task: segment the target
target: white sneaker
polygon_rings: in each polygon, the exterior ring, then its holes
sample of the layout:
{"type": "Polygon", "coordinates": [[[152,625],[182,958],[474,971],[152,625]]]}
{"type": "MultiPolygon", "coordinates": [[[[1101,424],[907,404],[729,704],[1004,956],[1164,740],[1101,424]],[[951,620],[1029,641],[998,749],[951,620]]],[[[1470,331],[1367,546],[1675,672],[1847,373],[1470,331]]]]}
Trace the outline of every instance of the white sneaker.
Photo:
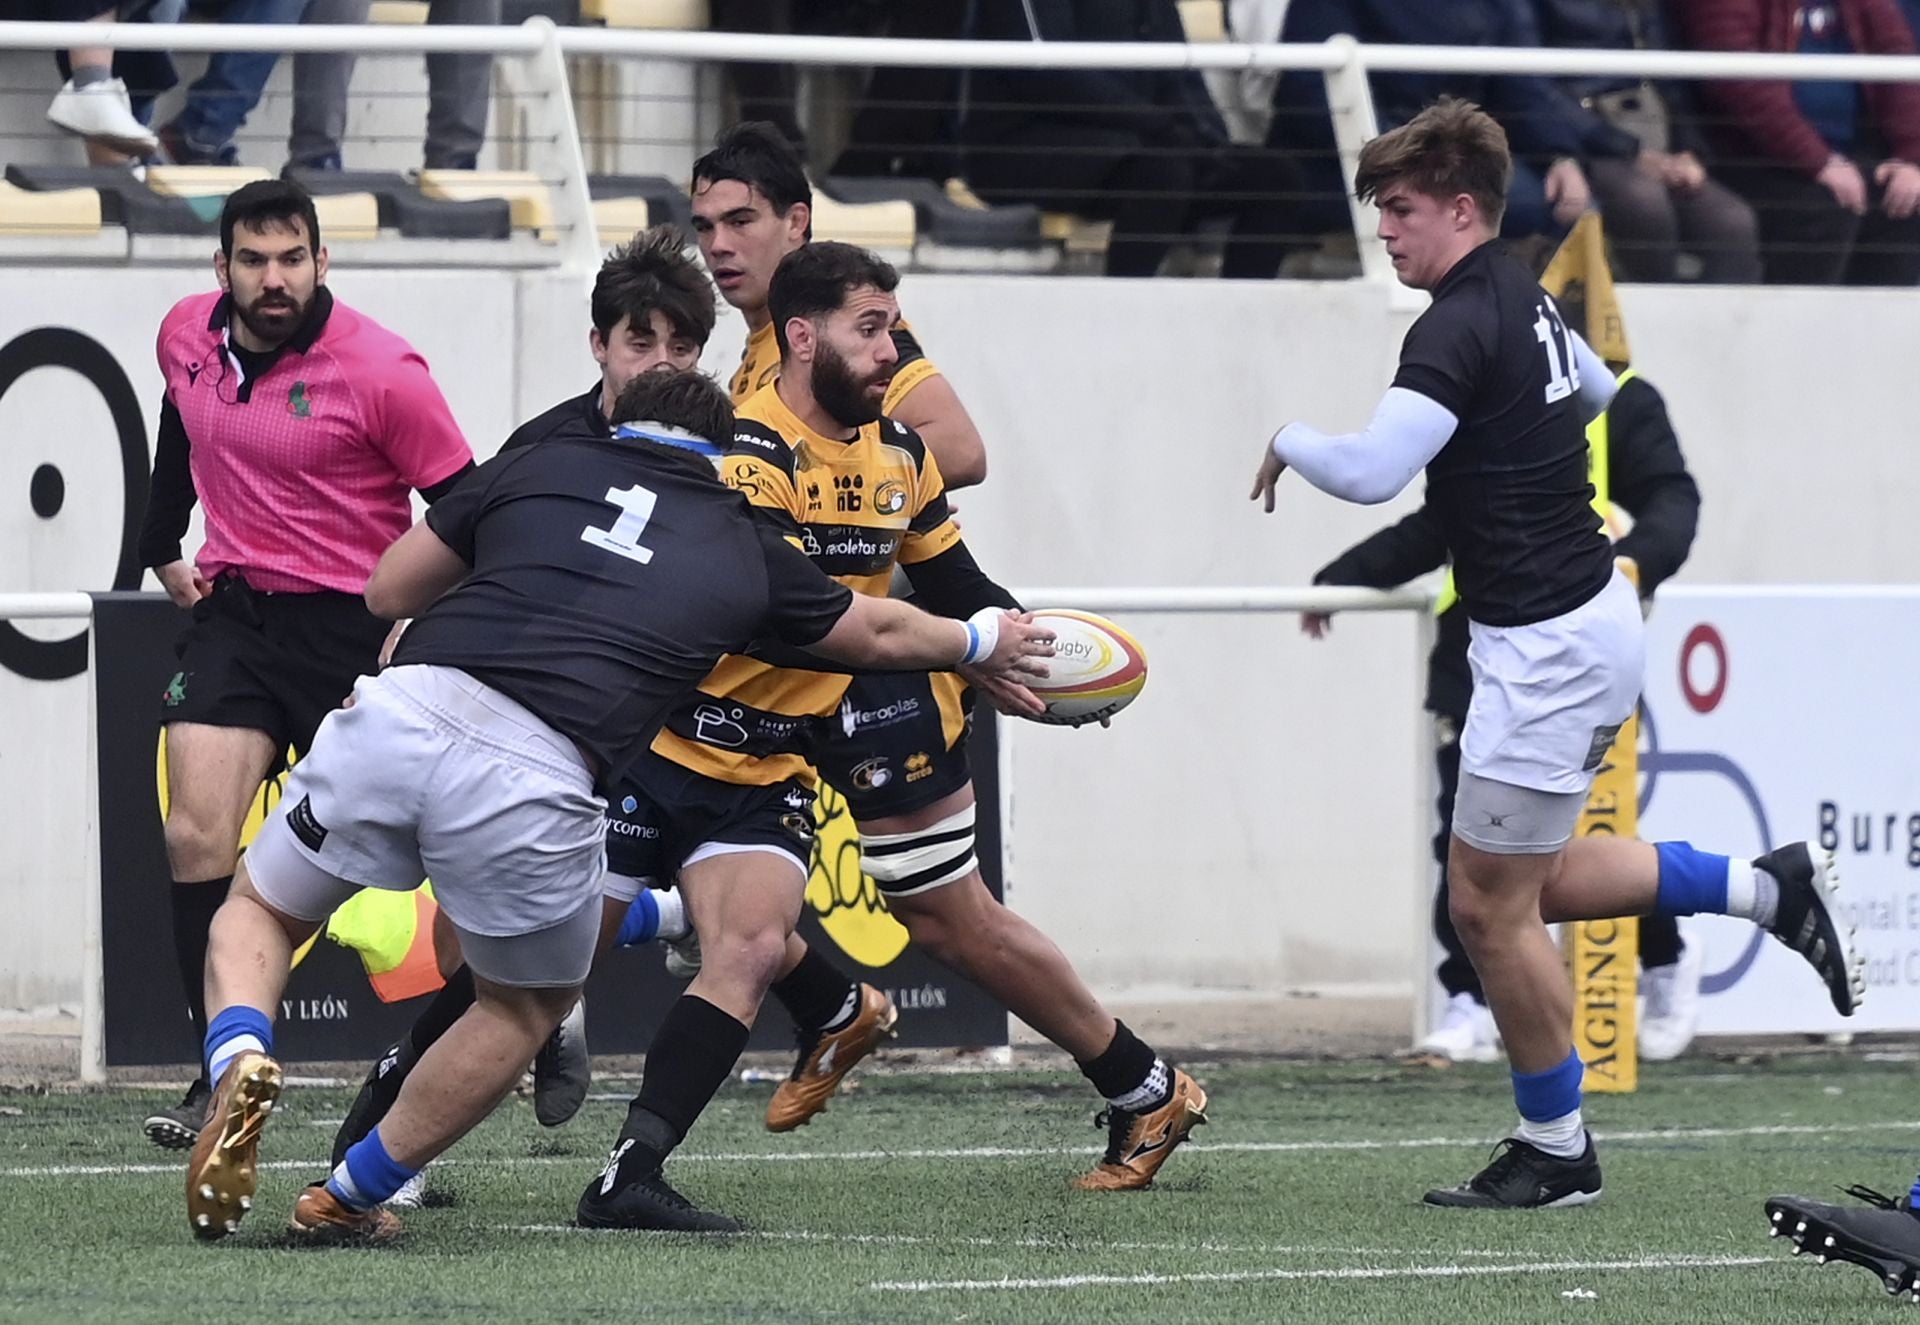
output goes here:
{"type": "Polygon", "coordinates": [[[423,1168],[411,1178],[384,1203],[387,1207],[395,1209],[418,1209],[423,1205],[427,1187],[427,1176],[428,1170],[423,1168]]]}
{"type": "Polygon", "coordinates": [[[677,979],[690,981],[699,974],[702,964],[702,954],[697,933],[690,930],[686,936],[678,940],[664,941],[667,950],[664,959],[664,966],[667,973],[677,979]]]}
{"type": "Polygon", "coordinates": [[[1699,989],[1704,963],[1704,945],[1697,940],[1689,942],[1684,940],[1679,959],[1672,965],[1644,970],[1640,980],[1641,1014],[1638,1041],[1639,1058],[1655,1062],[1672,1061],[1685,1051],[1694,1036],[1699,1016],[1699,989]]]}
{"type": "Polygon", "coordinates": [[[1440,1025],[1416,1046],[1416,1052],[1444,1057],[1455,1062],[1491,1062],[1496,1056],[1496,1036],[1490,1011],[1469,994],[1461,993],[1449,999],[1440,1025]]]}
{"type": "Polygon", "coordinates": [[[78,87],[70,79],[56,95],[46,113],[47,119],[56,125],[87,138],[98,140],[133,154],[142,154],[157,150],[158,141],[152,130],[138,120],[133,114],[127,89],[123,80],[114,78],[78,87]]]}

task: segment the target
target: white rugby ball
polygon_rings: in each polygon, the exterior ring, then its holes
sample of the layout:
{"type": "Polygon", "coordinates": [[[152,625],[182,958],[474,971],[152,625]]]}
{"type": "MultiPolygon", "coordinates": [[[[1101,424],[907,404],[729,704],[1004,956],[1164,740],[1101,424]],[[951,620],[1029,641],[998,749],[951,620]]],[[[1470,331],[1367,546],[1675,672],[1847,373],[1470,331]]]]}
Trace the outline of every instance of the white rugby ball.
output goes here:
{"type": "Polygon", "coordinates": [[[1046,706],[1046,713],[1031,720],[1050,725],[1074,725],[1106,719],[1126,708],[1145,686],[1148,668],[1144,651],[1137,639],[1111,621],[1095,614],[1065,609],[1036,609],[1034,623],[1049,628],[1055,634],[1054,656],[1046,660],[1050,674],[1047,678],[1027,682],[1030,689],[1046,706]]]}

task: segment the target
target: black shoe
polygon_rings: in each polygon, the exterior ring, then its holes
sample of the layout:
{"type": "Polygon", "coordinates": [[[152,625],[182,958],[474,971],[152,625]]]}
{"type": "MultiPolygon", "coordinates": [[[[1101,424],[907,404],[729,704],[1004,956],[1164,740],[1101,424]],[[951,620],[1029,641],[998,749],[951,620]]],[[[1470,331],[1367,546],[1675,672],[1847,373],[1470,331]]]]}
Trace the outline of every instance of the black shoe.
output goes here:
{"type": "Polygon", "coordinates": [[[591,1086],[591,1063],[587,1045],[583,1000],[577,1002],[554,1030],[537,1055],[532,1066],[536,1120],[544,1127],[557,1127],[569,1121],[583,1104],[591,1086]]]}
{"type": "Polygon", "coordinates": [[[577,1209],[576,1223],[583,1228],[597,1228],[729,1233],[741,1231],[742,1225],[727,1216],[698,1209],[665,1181],[659,1162],[626,1165],[624,1174],[622,1161],[635,1143],[627,1139],[615,1149],[605,1169],[584,1191],[577,1209]]]}
{"type": "Polygon", "coordinates": [[[404,1038],[387,1049],[369,1071],[354,1101],[336,1133],[333,1145],[332,1164],[336,1166],[344,1160],[347,1150],[370,1133],[386,1115],[397,1098],[408,1074],[417,1060],[409,1038],[404,1038]]]}
{"type": "Polygon", "coordinates": [[[142,1129],[153,1144],[169,1149],[187,1150],[193,1148],[206,1121],[212,1099],[212,1091],[204,1075],[192,1082],[178,1107],[156,1111],[145,1119],[142,1129]]]}
{"type": "Polygon", "coordinates": [[[1457,1187],[1426,1192],[1425,1204],[1447,1207],[1491,1209],[1557,1208],[1583,1205],[1598,1200],[1602,1189],[1600,1168],[1590,1132],[1583,1153],[1575,1160],[1553,1156],[1524,1141],[1512,1137],[1501,1142],[1493,1161],[1466,1183],[1457,1187]]]}
{"type": "Polygon", "coordinates": [[[1911,1293],[1920,1303],[1920,1220],[1906,1203],[1858,1186],[1844,1190],[1874,1208],[1831,1205],[1796,1196],[1775,1196],[1766,1202],[1770,1236],[1790,1236],[1795,1255],[1812,1251],[1820,1263],[1838,1259],[1861,1266],[1876,1274],[1889,1294],[1911,1293]]]}
{"type": "Polygon", "coordinates": [[[1779,884],[1779,901],[1775,920],[1768,928],[1771,934],[1806,959],[1826,985],[1834,1008],[1843,1016],[1851,1016],[1865,999],[1864,962],[1851,943],[1851,928],[1843,937],[1835,917],[1834,896],[1838,876],[1831,854],[1821,853],[1817,858],[1804,840],[1784,846],[1751,861],[1754,867],[1770,874],[1779,884]]]}

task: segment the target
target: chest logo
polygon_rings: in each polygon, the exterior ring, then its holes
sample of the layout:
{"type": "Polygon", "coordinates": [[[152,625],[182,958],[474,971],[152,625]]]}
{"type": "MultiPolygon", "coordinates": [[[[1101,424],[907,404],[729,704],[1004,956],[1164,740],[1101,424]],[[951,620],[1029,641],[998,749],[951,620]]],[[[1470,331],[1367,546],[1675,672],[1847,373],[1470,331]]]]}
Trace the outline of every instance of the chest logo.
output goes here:
{"type": "Polygon", "coordinates": [[[873,507],[876,513],[885,516],[892,516],[902,511],[907,503],[907,494],[903,485],[893,480],[886,480],[879,485],[873,495],[873,507]]]}
{"type": "Polygon", "coordinates": [[[298,418],[310,418],[312,411],[312,405],[306,382],[296,382],[289,391],[288,402],[289,413],[298,418]]]}

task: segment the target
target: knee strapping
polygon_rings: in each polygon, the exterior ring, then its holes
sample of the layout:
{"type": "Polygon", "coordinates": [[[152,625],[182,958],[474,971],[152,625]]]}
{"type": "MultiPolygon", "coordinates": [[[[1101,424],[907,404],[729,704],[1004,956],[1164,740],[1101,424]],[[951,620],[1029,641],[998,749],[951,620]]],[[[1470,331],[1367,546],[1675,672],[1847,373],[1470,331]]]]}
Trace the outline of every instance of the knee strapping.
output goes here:
{"type": "Polygon", "coordinates": [[[928,827],[908,833],[862,835],[861,868],[890,894],[900,895],[926,890],[956,881],[976,868],[975,839],[975,807],[971,806],[928,827]]]}

